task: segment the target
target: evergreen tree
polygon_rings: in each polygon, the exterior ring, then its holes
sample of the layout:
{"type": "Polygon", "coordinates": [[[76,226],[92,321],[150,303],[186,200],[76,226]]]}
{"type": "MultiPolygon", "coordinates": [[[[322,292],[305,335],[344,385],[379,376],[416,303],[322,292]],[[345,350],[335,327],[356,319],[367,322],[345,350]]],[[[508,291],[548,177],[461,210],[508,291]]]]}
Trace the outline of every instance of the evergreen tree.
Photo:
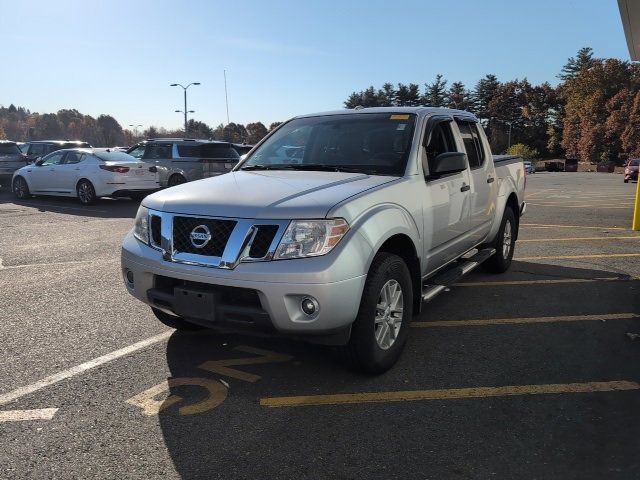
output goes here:
{"type": "Polygon", "coordinates": [[[567,62],[563,67],[560,74],[558,76],[561,80],[565,82],[573,78],[579,74],[583,68],[587,68],[593,65],[594,60],[593,57],[593,50],[589,47],[584,47],[580,49],[575,57],[570,57],[567,62]]]}
{"type": "Polygon", "coordinates": [[[424,97],[424,103],[429,106],[438,107],[446,106],[448,102],[448,94],[446,86],[447,84],[447,80],[443,80],[443,74],[437,74],[433,83],[429,84],[425,84],[426,89],[424,97]]]}

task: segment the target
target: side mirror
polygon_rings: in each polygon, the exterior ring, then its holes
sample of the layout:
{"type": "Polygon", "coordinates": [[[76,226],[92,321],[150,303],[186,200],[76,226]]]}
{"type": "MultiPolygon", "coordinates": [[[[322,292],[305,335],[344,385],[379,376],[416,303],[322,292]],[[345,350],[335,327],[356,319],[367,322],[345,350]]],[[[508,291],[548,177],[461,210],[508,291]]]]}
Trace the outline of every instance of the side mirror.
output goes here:
{"type": "Polygon", "coordinates": [[[429,177],[437,177],[448,174],[458,173],[467,169],[466,154],[461,152],[447,152],[439,155],[430,162],[430,168],[429,177]]]}
{"type": "Polygon", "coordinates": [[[37,159],[36,157],[35,163],[34,161],[35,166],[42,166],[43,160],[39,157],[37,159]]]}

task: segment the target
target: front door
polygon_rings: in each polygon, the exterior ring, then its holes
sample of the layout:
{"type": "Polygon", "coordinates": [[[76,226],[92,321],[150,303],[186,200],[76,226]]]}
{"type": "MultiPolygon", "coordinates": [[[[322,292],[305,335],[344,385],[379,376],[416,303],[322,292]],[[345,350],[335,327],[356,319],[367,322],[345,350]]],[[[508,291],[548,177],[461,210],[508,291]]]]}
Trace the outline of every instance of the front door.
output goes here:
{"type": "Polygon", "coordinates": [[[430,273],[469,250],[467,234],[469,225],[469,200],[470,178],[468,169],[458,173],[451,174],[436,178],[429,175],[429,164],[441,153],[461,151],[455,140],[451,126],[452,118],[431,119],[426,130],[421,156],[425,178],[425,193],[423,206],[424,218],[424,255],[426,268],[423,274],[430,273]]]}
{"type": "Polygon", "coordinates": [[[59,168],[64,156],[64,152],[55,152],[46,156],[34,166],[29,175],[32,192],[46,192],[53,193],[59,191],[56,187],[56,170],[59,168]]]}
{"type": "Polygon", "coordinates": [[[62,164],[57,167],[55,183],[57,189],[62,192],[67,193],[74,193],[76,190],[76,184],[80,173],[81,163],[84,159],[86,155],[84,153],[76,151],[67,151],[64,157],[62,164]]]}

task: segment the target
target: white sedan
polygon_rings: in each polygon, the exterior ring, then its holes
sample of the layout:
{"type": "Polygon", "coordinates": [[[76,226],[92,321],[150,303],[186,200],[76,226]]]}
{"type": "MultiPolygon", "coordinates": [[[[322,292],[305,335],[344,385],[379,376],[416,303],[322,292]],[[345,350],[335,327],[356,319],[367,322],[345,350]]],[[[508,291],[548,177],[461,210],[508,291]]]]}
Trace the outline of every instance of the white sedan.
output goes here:
{"type": "Polygon", "coordinates": [[[12,183],[13,191],[18,199],[25,199],[33,195],[49,195],[77,197],[82,204],[90,204],[100,197],[129,197],[135,199],[140,199],[159,188],[157,169],[125,153],[108,149],[96,149],[76,148],[56,151],[42,158],[35,163],[21,168],[14,173],[12,183]]]}

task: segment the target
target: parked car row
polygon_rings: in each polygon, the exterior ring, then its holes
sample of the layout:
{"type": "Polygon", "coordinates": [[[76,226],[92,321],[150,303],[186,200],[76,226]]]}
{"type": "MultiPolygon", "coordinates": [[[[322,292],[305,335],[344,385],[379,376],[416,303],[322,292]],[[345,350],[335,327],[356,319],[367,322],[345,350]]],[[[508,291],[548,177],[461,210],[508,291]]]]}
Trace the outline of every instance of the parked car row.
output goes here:
{"type": "Polygon", "coordinates": [[[18,198],[25,199],[33,195],[75,196],[84,204],[90,204],[102,196],[140,198],[160,188],[170,187],[186,182],[215,176],[228,172],[238,163],[240,156],[254,147],[250,145],[217,141],[175,138],[148,139],[131,147],[116,147],[109,149],[93,149],[88,142],[61,140],[33,141],[22,144],[8,141],[0,141],[0,185],[10,186],[18,198]]]}
{"type": "Polygon", "coordinates": [[[624,175],[624,183],[628,183],[631,179],[632,180],[638,181],[640,166],[640,159],[630,159],[625,166],[624,175]]]}

